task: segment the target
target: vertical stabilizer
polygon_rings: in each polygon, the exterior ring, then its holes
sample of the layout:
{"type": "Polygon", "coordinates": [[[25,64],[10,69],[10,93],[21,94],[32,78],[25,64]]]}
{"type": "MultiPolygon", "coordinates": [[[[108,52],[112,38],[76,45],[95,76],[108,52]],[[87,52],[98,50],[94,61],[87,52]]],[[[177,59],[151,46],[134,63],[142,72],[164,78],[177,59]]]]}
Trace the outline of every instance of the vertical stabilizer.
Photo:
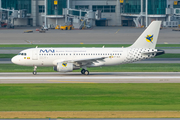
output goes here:
{"type": "Polygon", "coordinates": [[[158,37],[161,24],[161,21],[153,21],[140,36],[135,42],[134,44],[129,47],[134,48],[155,48],[156,46],[157,41],[158,37]]]}

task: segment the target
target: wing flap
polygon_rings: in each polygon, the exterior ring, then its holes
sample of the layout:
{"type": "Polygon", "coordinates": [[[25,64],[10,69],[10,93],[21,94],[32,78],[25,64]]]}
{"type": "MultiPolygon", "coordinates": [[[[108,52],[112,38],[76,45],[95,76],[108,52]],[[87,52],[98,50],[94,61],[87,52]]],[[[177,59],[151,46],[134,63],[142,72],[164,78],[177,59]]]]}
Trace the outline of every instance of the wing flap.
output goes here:
{"type": "Polygon", "coordinates": [[[72,60],[75,62],[95,62],[99,60],[100,61],[105,59],[106,58],[108,57],[99,57],[97,58],[93,58],[81,59],[72,60]]]}
{"type": "Polygon", "coordinates": [[[69,60],[63,61],[65,62],[76,63],[85,65],[86,64],[92,64],[93,62],[97,63],[101,62],[105,62],[104,59],[109,57],[99,57],[97,58],[93,58],[81,59],[69,60]]]}

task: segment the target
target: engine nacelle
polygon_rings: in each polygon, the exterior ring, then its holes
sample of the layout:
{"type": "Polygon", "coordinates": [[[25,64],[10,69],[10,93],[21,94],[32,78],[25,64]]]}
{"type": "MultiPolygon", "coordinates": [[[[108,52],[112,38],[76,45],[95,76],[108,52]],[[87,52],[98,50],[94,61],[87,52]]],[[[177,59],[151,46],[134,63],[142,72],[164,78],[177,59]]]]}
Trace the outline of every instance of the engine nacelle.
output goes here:
{"type": "Polygon", "coordinates": [[[61,62],[57,63],[57,65],[58,66],[54,67],[54,71],[63,72],[69,72],[73,71],[73,63],[61,62]]]}

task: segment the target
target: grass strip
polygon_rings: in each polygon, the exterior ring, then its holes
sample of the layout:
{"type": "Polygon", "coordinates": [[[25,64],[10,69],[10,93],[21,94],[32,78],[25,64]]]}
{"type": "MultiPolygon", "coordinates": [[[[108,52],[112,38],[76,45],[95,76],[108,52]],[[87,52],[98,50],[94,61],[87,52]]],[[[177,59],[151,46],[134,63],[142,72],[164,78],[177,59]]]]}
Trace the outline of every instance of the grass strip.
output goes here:
{"type": "MultiPolygon", "coordinates": [[[[16,47],[31,48],[35,48],[36,46],[41,47],[104,47],[102,46],[109,47],[127,47],[131,45],[129,44],[1,44],[0,46],[1,48],[12,47],[16,47]]],[[[180,44],[157,44],[156,47],[169,47],[167,48],[174,47],[180,47],[180,44]]]]}
{"type": "Polygon", "coordinates": [[[11,58],[15,56],[16,55],[18,54],[0,54],[0,58],[11,58]]]}
{"type": "Polygon", "coordinates": [[[112,84],[114,83],[109,84],[104,84],[0,84],[0,111],[180,111],[180,83],[151,83],[145,84],[147,83],[125,84],[112,84]]]}
{"type": "MultiPolygon", "coordinates": [[[[87,69],[91,72],[180,72],[180,64],[178,63],[168,63],[170,64],[162,63],[155,63],[151,64],[126,64],[113,66],[109,66],[97,67],[89,68],[87,69]]],[[[33,71],[33,67],[23,66],[21,66],[13,64],[0,64],[0,72],[31,72],[33,71]]],[[[38,67],[37,70],[37,72],[54,72],[53,67],[38,67]]],[[[80,72],[80,70],[74,70],[74,72],[80,72]]]]}
{"type": "MultiPolygon", "coordinates": [[[[180,58],[180,54],[175,54],[168,53],[154,57],[157,58],[180,58]]],[[[11,58],[15,56],[16,55],[18,54],[0,54],[0,58],[11,58]]]]}
{"type": "Polygon", "coordinates": [[[180,58],[180,54],[170,53],[166,53],[155,57],[156,58],[180,58]]]}

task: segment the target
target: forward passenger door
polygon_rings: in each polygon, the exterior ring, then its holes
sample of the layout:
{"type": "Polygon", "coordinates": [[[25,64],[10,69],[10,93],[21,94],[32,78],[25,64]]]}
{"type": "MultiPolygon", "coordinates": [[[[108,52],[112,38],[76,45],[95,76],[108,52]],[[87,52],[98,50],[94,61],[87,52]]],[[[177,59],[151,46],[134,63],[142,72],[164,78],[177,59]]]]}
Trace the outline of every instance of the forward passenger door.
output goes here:
{"type": "Polygon", "coordinates": [[[38,50],[33,50],[32,53],[32,60],[38,60],[38,50]]]}

